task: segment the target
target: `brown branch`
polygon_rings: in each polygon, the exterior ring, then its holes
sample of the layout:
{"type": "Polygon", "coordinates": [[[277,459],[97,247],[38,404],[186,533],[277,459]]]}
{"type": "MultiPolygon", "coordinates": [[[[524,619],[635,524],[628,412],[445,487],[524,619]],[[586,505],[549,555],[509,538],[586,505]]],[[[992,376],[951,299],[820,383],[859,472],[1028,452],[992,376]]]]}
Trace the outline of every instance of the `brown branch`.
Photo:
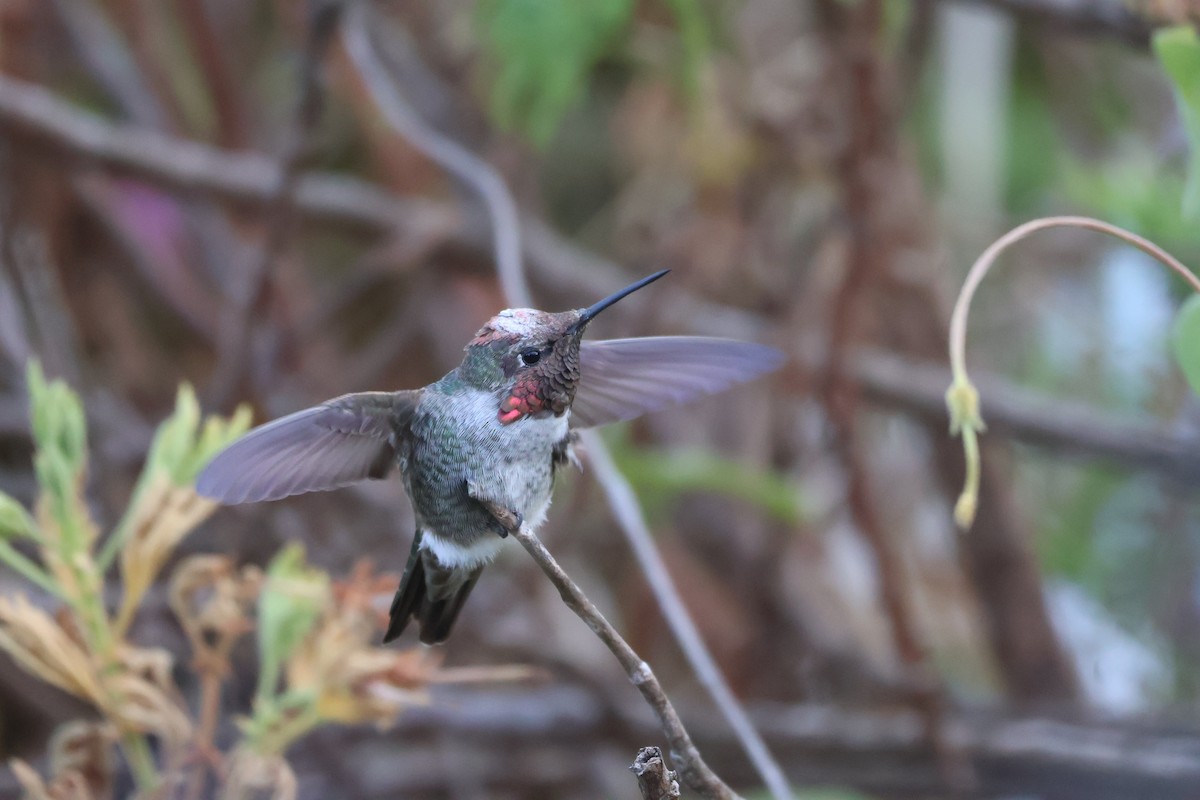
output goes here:
{"type": "MultiPolygon", "coordinates": [[[[232,152],[135,126],[109,122],[94,114],[76,108],[45,89],[0,74],[0,126],[54,151],[67,153],[86,164],[137,177],[167,189],[203,194],[262,210],[270,207],[283,172],[277,160],[264,154],[232,152]]],[[[1049,399],[993,376],[978,378],[990,431],[1041,447],[1153,471],[1184,483],[1200,480],[1200,448],[1152,425],[1106,414],[1082,403],[1049,399]]],[[[385,234],[396,233],[425,238],[435,229],[471,250],[486,252],[490,246],[486,236],[462,226],[457,211],[444,203],[398,196],[362,180],[326,172],[312,172],[300,177],[295,198],[297,211],[308,220],[385,234]]],[[[945,421],[944,388],[950,382],[948,369],[871,349],[854,349],[847,354],[847,367],[869,400],[906,412],[945,421]]],[[[544,286],[555,293],[600,296],[629,279],[628,272],[615,263],[564,238],[535,217],[522,220],[523,241],[530,267],[544,286]]],[[[678,290],[665,299],[661,315],[686,331],[756,339],[765,331],[761,318],[678,290]]],[[[815,372],[824,367],[816,346],[796,354],[802,365],[815,372]]],[[[637,312],[639,299],[635,294],[611,313],[637,312]]]]}
{"type": "Polygon", "coordinates": [[[140,68],[118,33],[101,10],[94,3],[77,0],[52,0],[50,5],[62,23],[73,46],[86,66],[88,74],[101,85],[128,117],[140,125],[156,129],[165,129],[169,123],[168,116],[157,101],[140,68]]]}
{"type": "MultiPolygon", "coordinates": [[[[282,158],[278,185],[270,204],[268,229],[259,253],[244,275],[240,291],[232,292],[226,314],[228,320],[221,328],[217,351],[217,362],[210,389],[212,405],[223,408],[230,405],[249,364],[255,321],[266,316],[270,272],[283,250],[293,228],[296,206],[296,192],[313,135],[321,116],[323,105],[320,76],[321,64],[336,31],[342,8],[341,0],[323,0],[312,4],[309,20],[309,30],[300,70],[297,105],[282,158]]],[[[255,370],[260,384],[269,384],[271,379],[268,359],[266,375],[255,370]]]]}
{"type": "MultiPolygon", "coordinates": [[[[400,718],[387,743],[388,753],[405,754],[413,770],[389,769],[390,784],[371,787],[379,796],[437,796],[439,777],[428,768],[428,743],[446,735],[467,746],[479,745],[480,781],[492,789],[518,773],[536,787],[540,765],[576,769],[572,777],[557,773],[558,785],[586,778],[596,767],[578,756],[581,751],[602,754],[617,748],[632,748],[659,735],[658,723],[640,701],[614,705],[614,695],[601,687],[560,683],[514,688],[507,692],[440,690],[440,702],[410,710],[400,718]],[[572,766],[554,758],[558,745],[572,766]]],[[[958,709],[947,714],[947,736],[971,758],[980,773],[980,797],[1019,796],[1124,800],[1130,797],[1193,800],[1200,781],[1200,728],[1103,717],[1074,720],[958,709]]],[[[775,750],[788,754],[789,775],[797,784],[851,786],[882,797],[944,797],[916,712],[895,709],[851,710],[833,705],[764,703],[751,706],[752,718],[775,750]]],[[[718,772],[739,783],[754,780],[722,718],[696,710],[689,717],[689,729],[718,772]]],[[[366,736],[378,743],[375,731],[364,731],[342,739],[300,744],[299,764],[320,749],[342,752],[366,736]]],[[[554,796],[554,792],[525,791],[512,794],[554,796]]]]}
{"type": "Polygon", "coordinates": [[[483,159],[426,124],[411,108],[378,58],[370,38],[371,23],[369,2],[362,0],[351,9],[345,30],[345,44],[363,80],[388,123],[415,148],[469,187],[486,206],[492,230],[492,244],[496,268],[507,302],[514,307],[527,307],[533,304],[521,260],[520,223],[516,205],[502,177],[483,159]]]}
{"type": "Polygon", "coordinates": [[[911,700],[921,714],[929,743],[937,755],[948,786],[958,790],[969,787],[974,780],[970,764],[948,740],[944,726],[945,710],[944,692],[916,620],[909,581],[893,526],[886,525],[877,507],[860,441],[858,409],[861,389],[847,367],[849,351],[861,328],[860,318],[870,311],[871,290],[890,272],[895,245],[903,233],[886,204],[895,201],[880,191],[882,170],[896,170],[896,111],[890,101],[889,69],[873,43],[883,27],[883,10],[881,0],[868,0],[849,8],[827,1],[822,6],[833,45],[832,65],[846,89],[847,101],[842,109],[848,124],[848,140],[837,164],[848,230],[848,243],[843,280],[834,298],[831,316],[827,380],[822,400],[834,430],[833,448],[845,471],[848,511],[874,557],[880,603],[887,620],[891,641],[907,682],[916,687],[911,700]]]}
{"type": "MultiPolygon", "coordinates": [[[[34,144],[79,158],[84,165],[92,164],[149,181],[166,188],[247,204],[264,211],[275,200],[284,170],[278,160],[264,154],[231,152],[197,142],[156,132],[141,126],[114,123],[64,102],[53,93],[29,83],[0,75],[0,125],[7,134],[20,134],[34,144]]],[[[329,173],[301,177],[296,188],[296,206],[302,215],[328,222],[383,233],[447,225],[458,215],[446,206],[424,200],[400,198],[366,182],[329,173]]]]}
{"type": "Polygon", "coordinates": [[[643,800],[680,800],[680,789],[675,772],[666,766],[661,750],[657,747],[644,747],[639,752],[629,769],[635,774],[643,800]]]}
{"type": "Polygon", "coordinates": [[[670,746],[673,760],[678,763],[683,781],[694,791],[706,798],[728,799],[738,797],[705,763],[657,678],[647,663],[640,658],[574,583],[536,536],[523,527],[512,531],[513,536],[519,541],[558,590],[563,601],[576,615],[580,617],[613,654],[656,715],[670,746]]]}
{"type": "Polygon", "coordinates": [[[220,146],[231,149],[245,149],[249,144],[248,123],[239,92],[240,87],[229,64],[225,47],[213,22],[213,8],[208,4],[191,0],[175,0],[174,7],[181,20],[184,33],[188,38],[208,90],[216,123],[216,139],[220,146]]]}
{"type": "MultiPolygon", "coordinates": [[[[1098,410],[1087,404],[1065,399],[1055,399],[1020,387],[993,375],[976,378],[990,432],[1069,456],[1107,461],[1124,469],[1146,469],[1188,486],[1200,482],[1200,437],[1167,430],[1161,425],[1137,421],[1098,410]]],[[[880,404],[945,424],[944,388],[950,380],[950,369],[941,365],[918,362],[876,350],[861,349],[854,354],[851,370],[868,398],[880,404]]]]}

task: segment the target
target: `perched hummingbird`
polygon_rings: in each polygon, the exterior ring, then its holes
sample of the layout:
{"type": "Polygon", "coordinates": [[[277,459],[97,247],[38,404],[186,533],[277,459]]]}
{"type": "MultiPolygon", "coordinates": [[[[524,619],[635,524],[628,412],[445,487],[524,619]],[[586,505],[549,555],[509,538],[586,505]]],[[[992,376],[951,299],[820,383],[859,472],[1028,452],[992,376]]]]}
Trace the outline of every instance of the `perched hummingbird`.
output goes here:
{"type": "Polygon", "coordinates": [[[663,269],[584,309],[553,313],[530,309],[505,309],[490,320],[467,345],[462,363],[435,383],[416,391],[351,393],[252,430],[215,457],[198,478],[198,492],[227,504],[279,499],[303,492],[329,490],[369,478],[380,479],[398,466],[414,510],[416,530],[405,572],[391,607],[385,643],[399,637],[412,617],[418,621],[422,643],[443,643],[484,566],[495,556],[509,530],[521,524],[535,528],[544,520],[557,468],[572,459],[573,428],[585,428],[623,420],[724,389],[779,366],[783,354],[761,345],[716,338],[680,336],[581,341],[588,323],[607,307],[668,273],[663,269]]]}

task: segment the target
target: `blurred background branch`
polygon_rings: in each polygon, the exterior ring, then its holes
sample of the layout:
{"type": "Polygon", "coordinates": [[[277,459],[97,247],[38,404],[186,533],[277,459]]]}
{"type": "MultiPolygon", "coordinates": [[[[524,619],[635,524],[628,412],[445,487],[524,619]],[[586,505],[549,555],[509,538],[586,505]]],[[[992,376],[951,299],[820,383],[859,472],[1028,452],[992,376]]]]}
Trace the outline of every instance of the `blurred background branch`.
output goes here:
{"type": "MultiPolygon", "coordinates": [[[[614,510],[639,510],[684,608],[723,676],[801,797],[948,796],[972,773],[979,794],[1048,797],[1188,797],[1196,781],[1200,658],[1197,405],[1164,345],[1182,290],[1120,247],[1065,233],[1035,243],[978,298],[970,355],[990,429],[976,528],[959,538],[949,517],[964,469],[944,416],[946,306],[966,267],[998,233],[1036,215],[1090,214],[1136,230],[1193,265],[1200,260],[1196,221],[1185,215],[1190,97],[1146,52],[1155,25],[1195,21],[1188,4],[1009,0],[838,3],[742,0],[557,4],[504,0],[376,5],[370,37],[410,116],[438,141],[456,142],[494,186],[512,188],[503,281],[497,279],[496,233],[477,194],[386,123],[340,39],[314,39],[328,6],[267,0],[146,3],[114,0],[0,2],[0,489],[30,509],[39,491],[24,394],[24,362],[33,355],[81,391],[92,459],[82,495],[99,531],[120,527],[156,426],[185,380],[226,405],[247,399],[269,417],[348,391],[423,386],[459,361],[461,346],[488,316],[523,295],[522,259],[539,306],[573,308],[656,268],[673,269],[671,291],[625,301],[597,325],[597,336],[697,333],[763,341],[787,349],[792,363],[775,379],[698,406],[643,419],[606,439],[613,482],[565,476],[542,537],[556,558],[659,677],[712,769],[749,796],[764,785],[675,637],[680,624],[643,576],[644,562],[611,540],[614,510]],[[625,480],[637,503],[610,504],[625,480]]],[[[550,664],[547,682],[517,687],[432,685],[429,707],[405,710],[393,730],[262,727],[262,743],[288,749],[300,797],[627,797],[630,754],[661,736],[653,718],[521,553],[490,571],[445,653],[449,665],[550,664]]],[[[411,516],[399,485],[384,483],[223,514],[182,541],[164,573],[198,554],[220,552],[236,575],[263,569],[289,540],[306,543],[305,563],[344,576],[367,553],[385,570],[401,569],[411,516]]],[[[80,703],[0,659],[0,750],[48,776],[51,732],[83,715],[80,703]]],[[[231,647],[228,674],[176,670],[187,708],[205,711],[204,739],[230,753],[255,690],[254,647],[231,647]]],[[[167,586],[150,584],[136,613],[121,614],[122,583],[110,573],[102,596],[133,646],[160,648],[182,665],[194,648],[167,586]]],[[[284,779],[279,762],[239,755],[240,768],[284,779]]],[[[31,589],[24,577],[3,568],[0,597],[31,589]]],[[[56,742],[94,743],[87,730],[65,728],[56,742]]],[[[37,561],[32,541],[18,540],[13,552],[37,561]]]]}

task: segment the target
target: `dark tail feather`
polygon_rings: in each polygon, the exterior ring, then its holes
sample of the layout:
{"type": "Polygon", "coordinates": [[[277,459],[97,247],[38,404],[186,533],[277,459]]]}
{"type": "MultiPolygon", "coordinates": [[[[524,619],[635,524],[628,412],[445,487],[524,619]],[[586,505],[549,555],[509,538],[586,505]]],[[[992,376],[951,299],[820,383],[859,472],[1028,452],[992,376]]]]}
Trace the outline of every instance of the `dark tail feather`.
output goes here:
{"type": "Polygon", "coordinates": [[[421,532],[419,528],[414,535],[413,543],[403,576],[389,611],[389,625],[382,642],[389,643],[399,637],[405,629],[410,618],[416,614],[425,599],[426,585],[423,560],[420,553],[421,532]]]}
{"type": "Polygon", "coordinates": [[[439,644],[447,639],[453,624],[482,571],[482,565],[470,572],[443,567],[430,552],[420,550],[421,533],[417,531],[403,578],[391,606],[389,627],[382,641],[389,643],[402,634],[411,618],[415,617],[420,627],[420,641],[426,644],[439,644]]]}
{"type": "Polygon", "coordinates": [[[426,552],[423,556],[428,560],[424,567],[433,580],[429,581],[427,595],[417,615],[421,630],[420,641],[426,644],[440,644],[448,638],[451,628],[482,571],[482,566],[468,572],[464,571],[444,570],[440,576],[432,574],[441,568],[428,562],[434,559],[426,552]],[[445,577],[444,594],[438,590],[436,577],[445,577]]]}

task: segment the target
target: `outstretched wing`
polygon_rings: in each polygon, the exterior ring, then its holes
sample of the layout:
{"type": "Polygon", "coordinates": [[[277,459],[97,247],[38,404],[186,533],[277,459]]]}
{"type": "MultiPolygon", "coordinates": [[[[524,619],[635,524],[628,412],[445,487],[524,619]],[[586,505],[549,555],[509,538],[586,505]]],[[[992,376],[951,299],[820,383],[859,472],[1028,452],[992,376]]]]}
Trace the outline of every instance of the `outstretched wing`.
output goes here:
{"type": "Polygon", "coordinates": [[[420,395],[419,391],[391,393],[373,392],[344,395],[318,406],[300,411],[250,431],[218,454],[202,471],[197,482],[198,493],[227,504],[279,499],[300,493],[338,488],[364,479],[385,477],[395,463],[398,436],[409,423],[420,395]]]}
{"type": "Polygon", "coordinates": [[[726,339],[706,337],[673,336],[594,341],[584,341],[580,351],[580,380],[572,407],[572,422],[578,427],[591,427],[634,418],[644,413],[691,401],[701,396],[717,392],[777,368],[785,360],[782,352],[766,346],[726,339]]]}

